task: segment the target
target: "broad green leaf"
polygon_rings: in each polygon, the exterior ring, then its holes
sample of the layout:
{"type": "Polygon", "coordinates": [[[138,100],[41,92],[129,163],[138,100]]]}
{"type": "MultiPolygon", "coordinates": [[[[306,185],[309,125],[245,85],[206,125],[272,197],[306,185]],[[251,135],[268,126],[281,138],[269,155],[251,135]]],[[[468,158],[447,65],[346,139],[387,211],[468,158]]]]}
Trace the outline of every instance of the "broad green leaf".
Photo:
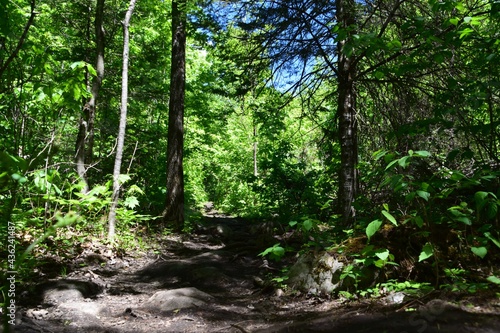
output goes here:
{"type": "Polygon", "coordinates": [[[26,182],[27,180],[27,178],[22,175],[21,175],[17,173],[13,173],[11,176],[13,180],[14,180],[21,184],[26,182]]]}
{"type": "Polygon", "coordinates": [[[389,211],[383,210],[382,209],[382,214],[392,223],[396,226],[398,226],[398,224],[396,220],[393,215],[388,212],[389,211]]]}
{"type": "Polygon", "coordinates": [[[289,226],[294,227],[296,225],[297,225],[298,222],[296,221],[290,221],[289,224],[289,226]]]}
{"type": "Polygon", "coordinates": [[[415,151],[413,156],[422,157],[430,157],[431,155],[431,153],[427,151],[421,150],[419,151],[415,151]]]}
{"type": "Polygon", "coordinates": [[[282,257],[285,253],[285,249],[283,247],[279,246],[275,246],[274,248],[273,246],[273,250],[272,253],[278,257],[282,257]]]}
{"type": "Polygon", "coordinates": [[[487,282],[488,281],[495,284],[500,285],[500,278],[496,276],[490,276],[487,278],[487,282]]]}
{"type": "Polygon", "coordinates": [[[368,238],[369,241],[373,235],[379,230],[383,222],[381,220],[377,219],[369,223],[369,224],[366,229],[366,234],[368,238]]]}
{"type": "Polygon", "coordinates": [[[402,167],[405,168],[410,164],[410,160],[411,156],[405,156],[403,157],[398,160],[398,164],[402,167]]]}
{"type": "Polygon", "coordinates": [[[73,62],[70,66],[71,69],[80,68],[84,67],[85,66],[85,62],[81,61],[76,61],[78,62],[73,62]]]}
{"type": "Polygon", "coordinates": [[[430,197],[430,193],[425,191],[419,190],[416,191],[416,192],[418,196],[422,198],[426,201],[428,201],[430,197]]]}
{"type": "Polygon", "coordinates": [[[303,226],[304,230],[308,231],[312,229],[314,225],[313,221],[310,219],[308,219],[303,222],[303,226]]]}
{"type": "Polygon", "coordinates": [[[487,202],[485,199],[488,197],[488,192],[480,191],[479,191],[475,193],[474,198],[476,203],[476,207],[478,211],[481,211],[483,209],[487,202]]]}
{"type": "Polygon", "coordinates": [[[487,248],[485,247],[471,247],[471,251],[476,255],[481,258],[484,258],[486,256],[487,252],[487,248]]]}
{"type": "Polygon", "coordinates": [[[139,205],[139,203],[138,199],[134,196],[130,196],[125,199],[123,205],[131,209],[133,209],[139,205]]]}
{"type": "Polygon", "coordinates": [[[127,174],[121,174],[118,176],[118,180],[120,184],[123,184],[131,179],[131,176],[127,174]]]}
{"type": "Polygon", "coordinates": [[[389,257],[390,253],[388,249],[382,249],[375,251],[375,255],[382,260],[386,261],[389,257]]]}
{"type": "Polygon", "coordinates": [[[274,245],[273,246],[268,248],[262,252],[257,255],[259,256],[265,256],[270,253],[274,250],[274,248],[278,247],[281,245],[278,243],[274,245]]]}
{"type": "Polygon", "coordinates": [[[419,256],[419,262],[421,262],[433,256],[433,250],[432,245],[428,244],[424,245],[422,251],[419,256]]]}
{"type": "Polygon", "coordinates": [[[460,216],[462,217],[458,217],[453,220],[463,223],[467,225],[472,225],[472,223],[470,219],[469,218],[465,216],[460,216]]]}

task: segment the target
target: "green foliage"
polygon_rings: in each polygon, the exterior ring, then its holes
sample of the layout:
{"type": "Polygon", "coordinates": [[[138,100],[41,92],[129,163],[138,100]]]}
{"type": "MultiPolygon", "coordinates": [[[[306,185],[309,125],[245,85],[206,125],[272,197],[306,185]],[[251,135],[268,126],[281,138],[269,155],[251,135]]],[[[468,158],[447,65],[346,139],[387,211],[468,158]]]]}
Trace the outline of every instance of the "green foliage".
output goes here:
{"type": "Polygon", "coordinates": [[[285,248],[284,248],[278,243],[277,243],[263,251],[264,252],[259,253],[259,256],[269,256],[270,259],[276,261],[280,261],[285,254],[286,252],[285,248]]]}
{"type": "Polygon", "coordinates": [[[398,265],[394,262],[395,256],[387,249],[381,248],[377,249],[372,245],[368,245],[361,251],[360,256],[361,258],[355,260],[355,263],[359,263],[366,267],[370,266],[374,266],[378,268],[382,268],[389,264],[390,265],[398,265]]]}
{"type": "Polygon", "coordinates": [[[423,261],[433,256],[434,254],[434,250],[432,246],[433,245],[428,243],[423,246],[422,251],[419,256],[419,262],[423,261]]]}
{"type": "MultiPolygon", "coordinates": [[[[492,257],[498,254],[498,232],[491,233],[494,221],[499,217],[497,209],[498,203],[497,196],[493,191],[483,190],[490,188],[496,181],[496,172],[478,170],[474,175],[468,177],[459,171],[442,169],[429,176],[424,177],[417,175],[421,167],[429,165],[421,163],[433,156],[427,151],[409,151],[408,155],[400,157],[386,152],[378,152],[374,154],[376,160],[384,157],[387,164],[381,184],[388,187],[396,197],[404,198],[403,206],[400,201],[393,201],[399,210],[389,210],[389,204],[382,204],[381,211],[382,218],[370,222],[365,228],[365,232],[369,241],[373,243],[373,239],[380,231],[386,220],[395,230],[402,229],[410,230],[416,239],[420,239],[420,251],[418,255],[418,262],[423,262],[432,257],[435,269],[441,268],[443,276],[453,268],[447,268],[444,253],[449,253],[450,249],[466,247],[470,249],[470,253],[484,260],[493,249],[492,257]],[[448,243],[446,233],[455,237],[452,243],[448,243]],[[458,201],[460,204],[449,204],[458,201]]],[[[362,259],[363,264],[372,264],[374,259],[362,259]]],[[[462,257],[470,257],[465,252],[462,257]]]]}

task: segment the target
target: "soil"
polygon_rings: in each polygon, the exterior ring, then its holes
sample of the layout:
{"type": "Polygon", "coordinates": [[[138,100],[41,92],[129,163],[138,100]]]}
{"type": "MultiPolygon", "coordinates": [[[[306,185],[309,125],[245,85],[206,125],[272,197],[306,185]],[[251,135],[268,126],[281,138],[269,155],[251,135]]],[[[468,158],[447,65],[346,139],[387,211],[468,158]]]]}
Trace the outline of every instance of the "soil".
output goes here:
{"type": "Polygon", "coordinates": [[[284,291],[268,283],[270,275],[279,273],[279,266],[258,256],[267,245],[261,228],[244,220],[220,215],[212,211],[203,218],[202,225],[188,236],[171,235],[161,238],[161,251],[126,253],[118,255],[101,246],[90,247],[85,253],[74,259],[65,276],[61,276],[61,267],[53,268],[45,267],[47,279],[36,284],[32,289],[21,294],[16,325],[12,327],[15,332],[48,332],[53,333],[76,332],[191,332],[395,332],[399,333],[448,332],[500,332],[500,302],[495,292],[470,294],[447,294],[434,292],[423,296],[408,297],[397,305],[385,298],[350,301],[284,291]],[[191,307],[164,311],[145,306],[157,291],[192,287],[212,296],[211,300],[191,307]]]}

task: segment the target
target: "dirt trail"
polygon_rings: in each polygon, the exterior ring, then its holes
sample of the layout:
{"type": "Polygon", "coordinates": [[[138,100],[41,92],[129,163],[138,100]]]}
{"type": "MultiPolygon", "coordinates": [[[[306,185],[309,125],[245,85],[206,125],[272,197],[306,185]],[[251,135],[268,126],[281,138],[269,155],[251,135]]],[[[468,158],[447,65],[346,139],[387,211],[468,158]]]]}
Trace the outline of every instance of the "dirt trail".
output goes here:
{"type": "Polygon", "coordinates": [[[84,258],[86,263],[74,268],[64,279],[58,278],[38,285],[33,292],[23,294],[15,332],[40,332],[63,333],[92,332],[101,333],[128,332],[306,332],[468,332],[487,333],[500,332],[499,308],[484,304],[474,310],[468,302],[468,309],[439,300],[425,304],[428,300],[417,300],[413,305],[421,305],[418,311],[410,312],[398,311],[406,306],[382,306],[378,301],[348,302],[311,297],[283,295],[280,290],[275,290],[264,283],[267,275],[277,269],[268,265],[263,259],[256,255],[263,250],[262,236],[257,227],[241,219],[221,216],[213,212],[204,218],[203,226],[185,238],[175,236],[164,238],[161,253],[144,253],[111,258],[98,254],[84,258]],[[161,291],[193,287],[211,296],[188,308],[173,308],[167,311],[161,311],[161,307],[151,307],[151,297],[161,291]]]}

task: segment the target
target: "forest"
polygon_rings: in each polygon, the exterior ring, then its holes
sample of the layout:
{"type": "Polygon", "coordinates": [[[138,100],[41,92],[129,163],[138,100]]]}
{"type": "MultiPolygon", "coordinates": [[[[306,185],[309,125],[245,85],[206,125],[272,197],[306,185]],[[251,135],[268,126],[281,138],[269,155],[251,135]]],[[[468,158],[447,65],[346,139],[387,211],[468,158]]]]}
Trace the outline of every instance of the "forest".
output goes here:
{"type": "Polygon", "coordinates": [[[237,241],[231,229],[248,228],[256,246],[249,258],[265,263],[262,289],[280,290],[289,297],[341,298],[348,301],[376,299],[399,291],[419,297],[432,293],[489,294],[500,298],[500,1],[496,0],[161,0],[0,0],[0,192],[2,279],[0,298],[4,314],[9,314],[9,304],[22,304],[21,290],[34,291],[37,282],[69,276],[71,263],[89,251],[110,253],[108,260],[129,253],[161,253],[172,238],[184,241],[208,229],[221,243],[237,241]],[[311,287],[294,275],[298,262],[331,270],[328,290],[320,281],[311,287]],[[341,263],[336,275],[329,262],[341,263]],[[15,273],[15,286],[7,279],[15,273]]]}

